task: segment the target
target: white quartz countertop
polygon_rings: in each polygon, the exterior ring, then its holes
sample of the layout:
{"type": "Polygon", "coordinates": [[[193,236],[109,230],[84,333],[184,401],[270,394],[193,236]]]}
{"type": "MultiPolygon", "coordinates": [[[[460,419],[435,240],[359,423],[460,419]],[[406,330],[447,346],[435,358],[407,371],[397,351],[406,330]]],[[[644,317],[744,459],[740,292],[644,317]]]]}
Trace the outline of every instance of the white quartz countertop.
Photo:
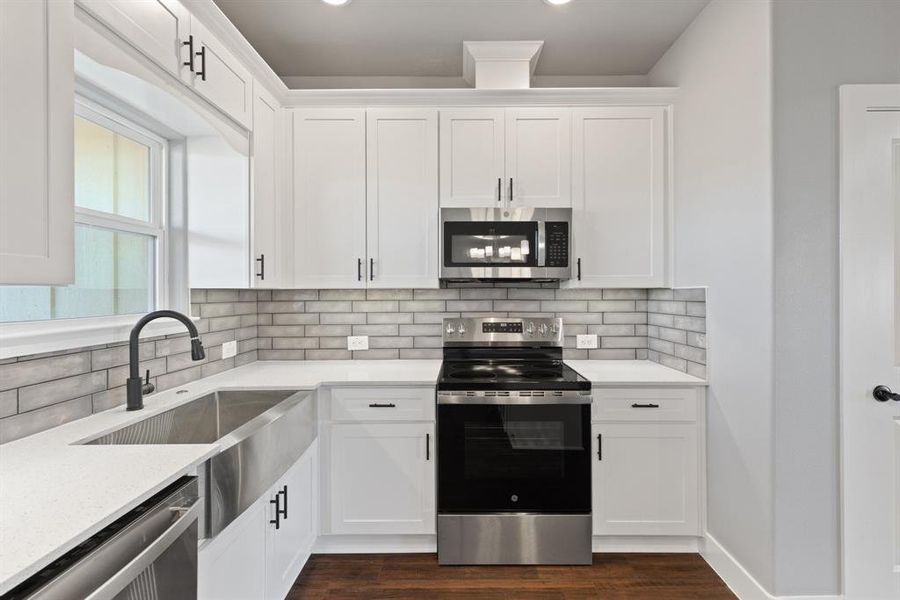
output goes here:
{"type": "MultiPolygon", "coordinates": [[[[314,389],[321,385],[368,385],[373,384],[434,385],[441,365],[439,360],[394,360],[386,361],[260,361],[144,398],[145,410],[130,413],[122,406],[0,446],[0,594],[4,593],[184,474],[193,473],[197,466],[218,452],[217,444],[165,445],[82,445],[78,444],[218,389],[314,389]]],[[[596,384],[672,384],[705,385],[704,381],[647,361],[584,361],[566,361],[577,371],[596,384]]]]}

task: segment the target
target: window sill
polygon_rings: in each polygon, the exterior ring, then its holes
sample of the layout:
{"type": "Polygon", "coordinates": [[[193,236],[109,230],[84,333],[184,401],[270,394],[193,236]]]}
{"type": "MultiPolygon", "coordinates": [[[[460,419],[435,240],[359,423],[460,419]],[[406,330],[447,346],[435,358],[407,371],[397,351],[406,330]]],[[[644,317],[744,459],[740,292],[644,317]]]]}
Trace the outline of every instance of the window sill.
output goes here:
{"type": "MultiPolygon", "coordinates": [[[[0,360],[16,357],[68,350],[127,341],[132,328],[141,315],[123,315],[121,316],[12,323],[0,324],[0,360]]],[[[172,319],[158,319],[148,324],[142,331],[142,337],[152,337],[185,332],[184,324],[172,319]]],[[[195,323],[199,321],[200,317],[191,317],[195,323]]]]}

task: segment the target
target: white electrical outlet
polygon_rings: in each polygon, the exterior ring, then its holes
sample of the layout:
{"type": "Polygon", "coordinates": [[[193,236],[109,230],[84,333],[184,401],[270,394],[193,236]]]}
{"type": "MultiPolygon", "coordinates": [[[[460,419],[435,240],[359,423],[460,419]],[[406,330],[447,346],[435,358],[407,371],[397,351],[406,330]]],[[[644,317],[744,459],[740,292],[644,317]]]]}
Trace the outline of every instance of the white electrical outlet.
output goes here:
{"type": "Polygon", "coordinates": [[[347,336],[347,350],[369,350],[368,336],[347,336]]]}
{"type": "Polygon", "coordinates": [[[237,341],[229,341],[222,344],[222,358],[224,359],[232,357],[237,354],[237,341]]]}
{"type": "Polygon", "coordinates": [[[585,335],[576,335],[576,345],[577,349],[596,349],[598,346],[598,336],[593,334],[589,334],[585,335]]]}

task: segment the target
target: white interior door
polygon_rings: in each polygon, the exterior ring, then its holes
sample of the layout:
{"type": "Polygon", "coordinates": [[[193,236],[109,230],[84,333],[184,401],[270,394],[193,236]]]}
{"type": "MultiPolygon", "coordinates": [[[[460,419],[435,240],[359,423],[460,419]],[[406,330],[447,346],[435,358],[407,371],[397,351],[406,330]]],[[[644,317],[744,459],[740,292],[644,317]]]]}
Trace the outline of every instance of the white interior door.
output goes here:
{"type": "Polygon", "coordinates": [[[842,86],[840,96],[840,159],[841,261],[840,362],[844,596],[847,600],[900,598],[900,400],[900,396],[879,401],[872,394],[877,385],[887,386],[900,393],[900,205],[900,85],[842,86]]]}

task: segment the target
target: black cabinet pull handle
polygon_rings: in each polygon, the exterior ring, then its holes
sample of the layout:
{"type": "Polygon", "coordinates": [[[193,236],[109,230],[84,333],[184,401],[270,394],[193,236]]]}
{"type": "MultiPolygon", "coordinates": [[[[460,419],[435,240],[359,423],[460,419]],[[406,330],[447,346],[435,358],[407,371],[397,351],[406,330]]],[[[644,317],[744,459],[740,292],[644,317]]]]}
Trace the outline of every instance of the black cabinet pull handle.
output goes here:
{"type": "Polygon", "coordinates": [[[288,518],[288,489],[286,483],[282,490],[277,493],[283,496],[284,504],[283,508],[279,508],[278,511],[285,520],[289,519],[288,518]]]}
{"type": "Polygon", "coordinates": [[[200,70],[196,74],[200,76],[202,81],[206,81],[206,47],[202,46],[200,51],[195,53],[201,59],[201,63],[200,70]]]}
{"type": "Polygon", "coordinates": [[[187,41],[182,42],[182,46],[187,46],[189,54],[188,60],[183,62],[183,66],[188,66],[191,72],[194,73],[194,59],[195,55],[194,48],[194,38],[192,34],[190,34],[187,41]]]}
{"type": "Polygon", "coordinates": [[[358,281],[362,281],[362,259],[358,257],[357,268],[358,281]]]}
{"type": "Polygon", "coordinates": [[[633,408],[659,408],[659,404],[653,403],[642,404],[636,403],[634,403],[630,406],[633,408]]]}
{"type": "Polygon", "coordinates": [[[900,394],[891,392],[893,391],[887,386],[880,385],[873,388],[873,396],[877,402],[886,402],[891,400],[900,402],[900,394]]]}
{"type": "Polygon", "coordinates": [[[397,406],[393,403],[372,403],[368,405],[371,408],[394,408],[397,406]]]}
{"type": "Polygon", "coordinates": [[[578,258],[576,262],[577,262],[577,279],[580,281],[582,279],[581,264],[581,258],[578,258]]]}
{"type": "Polygon", "coordinates": [[[597,456],[599,461],[602,461],[602,434],[598,434],[597,437],[598,443],[598,447],[597,456]]]}
{"type": "Polygon", "coordinates": [[[374,259],[370,257],[370,263],[369,270],[370,280],[374,280],[374,259]]]}
{"type": "Polygon", "coordinates": [[[512,203],[513,201],[513,179],[514,178],[510,177],[509,184],[509,202],[512,203]]]}
{"type": "Polygon", "coordinates": [[[502,178],[498,178],[497,191],[497,201],[499,204],[502,200],[501,198],[502,184],[502,178]]]}
{"type": "Polygon", "coordinates": [[[426,461],[430,461],[430,433],[426,433],[426,461]]]}
{"type": "Polygon", "coordinates": [[[258,263],[260,268],[259,271],[256,275],[261,280],[265,280],[265,258],[264,254],[260,254],[259,258],[254,259],[258,263]]]}
{"type": "Polygon", "coordinates": [[[269,523],[274,524],[276,529],[280,529],[280,519],[281,515],[280,500],[280,493],[276,493],[275,498],[270,500],[270,504],[273,504],[275,507],[275,519],[270,519],[269,523]]]}

